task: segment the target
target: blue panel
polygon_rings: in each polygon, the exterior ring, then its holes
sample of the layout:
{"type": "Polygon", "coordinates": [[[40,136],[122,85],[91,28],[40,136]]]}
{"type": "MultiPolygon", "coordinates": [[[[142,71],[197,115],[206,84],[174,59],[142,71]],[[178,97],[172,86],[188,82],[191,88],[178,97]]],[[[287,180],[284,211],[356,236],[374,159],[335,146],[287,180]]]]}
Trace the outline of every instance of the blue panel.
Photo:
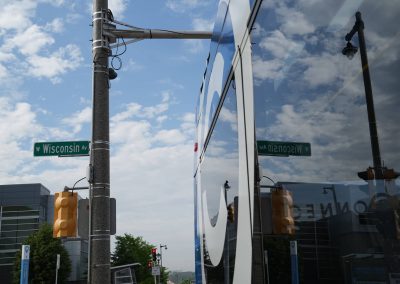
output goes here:
{"type": "Polygon", "coordinates": [[[194,233],[195,241],[195,280],[197,284],[202,284],[202,278],[201,259],[201,251],[200,238],[200,234],[198,228],[198,210],[197,187],[197,183],[195,178],[194,187],[194,223],[195,235],[194,233]]]}

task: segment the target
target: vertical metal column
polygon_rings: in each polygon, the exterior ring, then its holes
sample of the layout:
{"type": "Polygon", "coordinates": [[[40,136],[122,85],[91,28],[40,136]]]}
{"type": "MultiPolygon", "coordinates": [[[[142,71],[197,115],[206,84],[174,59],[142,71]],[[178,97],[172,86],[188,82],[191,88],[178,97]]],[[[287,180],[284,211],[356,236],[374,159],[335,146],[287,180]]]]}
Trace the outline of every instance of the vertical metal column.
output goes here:
{"type": "Polygon", "coordinates": [[[108,12],[108,0],[93,0],[93,26],[92,35],[93,41],[92,45],[93,67],[93,102],[92,133],[90,163],[92,168],[91,172],[90,195],[90,221],[89,244],[89,264],[88,283],[97,284],[110,283],[110,193],[110,159],[109,150],[110,146],[109,139],[109,83],[108,68],[109,40],[103,33],[104,24],[107,18],[108,12]]]}
{"type": "Polygon", "coordinates": [[[356,21],[351,31],[344,37],[349,42],[357,31],[358,35],[360,52],[362,69],[366,100],[368,117],[370,136],[372,152],[374,166],[375,176],[376,179],[383,179],[382,165],[379,144],[376,121],[373,98],[371,80],[369,71],[369,67],[367,55],[366,48],[364,33],[364,23],[361,17],[361,13],[356,11],[355,18],[356,16],[356,21]]]}

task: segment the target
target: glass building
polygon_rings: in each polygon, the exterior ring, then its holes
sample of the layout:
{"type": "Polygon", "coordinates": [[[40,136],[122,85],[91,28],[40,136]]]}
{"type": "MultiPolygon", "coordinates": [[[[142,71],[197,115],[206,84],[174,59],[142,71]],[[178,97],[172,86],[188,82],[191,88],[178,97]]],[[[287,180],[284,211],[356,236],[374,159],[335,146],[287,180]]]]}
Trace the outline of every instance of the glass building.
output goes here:
{"type": "MultiPolygon", "coordinates": [[[[27,237],[38,230],[41,224],[46,223],[53,224],[54,212],[54,197],[46,187],[39,183],[37,184],[22,184],[0,185],[0,279],[2,284],[12,283],[12,273],[16,252],[20,249],[23,242],[27,237]]],[[[85,276],[87,269],[87,256],[88,252],[87,245],[87,241],[79,238],[64,240],[64,246],[69,254],[71,262],[71,272],[69,280],[70,283],[87,283],[81,281],[85,276]]]]}
{"type": "Polygon", "coordinates": [[[288,1],[250,0],[221,1],[215,21],[207,64],[198,96],[195,120],[196,129],[194,145],[195,255],[196,283],[222,283],[226,284],[259,283],[324,283],[367,284],[400,283],[400,111],[399,81],[400,45],[399,28],[394,24],[400,18],[400,1],[377,1],[353,0],[324,1],[320,0],[292,0],[288,1]],[[284,214],[271,200],[276,192],[289,193],[291,201],[287,201],[284,214]],[[290,244],[297,243],[297,257],[291,257],[290,244]],[[290,221],[290,232],[273,228],[278,225],[283,227],[290,221]],[[292,268],[292,259],[298,260],[298,270],[292,268]],[[277,210],[282,212],[281,218],[275,218],[277,210]],[[293,282],[297,273],[300,282],[293,282]]]}
{"type": "Polygon", "coordinates": [[[39,229],[40,223],[53,223],[53,199],[48,189],[41,184],[15,184],[11,185],[0,185],[0,278],[2,283],[11,283],[13,266],[16,252],[20,249],[23,241],[30,235],[39,229]]]}

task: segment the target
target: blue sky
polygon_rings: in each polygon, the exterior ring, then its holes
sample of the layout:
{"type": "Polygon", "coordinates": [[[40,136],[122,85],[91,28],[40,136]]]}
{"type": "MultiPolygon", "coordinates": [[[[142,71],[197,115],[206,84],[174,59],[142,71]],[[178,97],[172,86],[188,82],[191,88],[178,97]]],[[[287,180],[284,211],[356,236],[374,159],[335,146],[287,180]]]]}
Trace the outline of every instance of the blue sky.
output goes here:
{"type": "MultiPolygon", "coordinates": [[[[145,40],[127,46],[127,51],[121,56],[122,66],[118,73],[118,79],[111,81],[110,98],[111,173],[111,195],[117,199],[117,234],[129,233],[142,236],[154,245],[167,244],[168,250],[164,251],[163,264],[173,270],[193,270],[193,183],[192,176],[195,102],[198,94],[209,48],[209,40],[145,40]]],[[[71,186],[86,174],[88,158],[33,157],[33,143],[40,141],[90,140],[92,84],[91,45],[91,1],[73,0],[20,0],[16,1],[0,0],[1,14],[0,29],[0,129],[2,134],[0,138],[0,176],[2,184],[25,183],[41,183],[54,192],[62,190],[65,185],[71,186]]],[[[150,1],[109,0],[109,7],[113,12],[116,20],[140,27],[185,30],[212,30],[219,1],[178,0],[150,1]]]]}

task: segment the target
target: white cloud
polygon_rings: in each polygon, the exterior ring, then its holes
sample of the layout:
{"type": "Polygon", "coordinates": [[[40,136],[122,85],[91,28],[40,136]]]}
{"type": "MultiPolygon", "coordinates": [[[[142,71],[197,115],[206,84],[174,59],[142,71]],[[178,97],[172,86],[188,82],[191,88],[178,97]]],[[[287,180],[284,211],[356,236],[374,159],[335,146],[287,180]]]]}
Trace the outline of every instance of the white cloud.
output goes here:
{"type": "Polygon", "coordinates": [[[208,5],[210,1],[204,0],[167,0],[166,2],[166,6],[173,11],[176,12],[182,13],[199,7],[208,5]]]}
{"type": "Polygon", "coordinates": [[[172,145],[181,143],[185,141],[186,139],[185,135],[179,130],[177,129],[172,129],[170,130],[162,130],[155,134],[154,139],[155,143],[159,142],[172,145]]]}
{"type": "Polygon", "coordinates": [[[26,0],[16,1],[12,1],[2,0],[0,3],[0,12],[2,16],[0,18],[0,30],[3,29],[9,30],[7,29],[23,30],[32,24],[30,18],[34,17],[37,4],[35,1],[26,0]]]}
{"type": "Polygon", "coordinates": [[[82,110],[74,114],[70,117],[64,118],[62,121],[63,123],[73,127],[73,131],[75,134],[81,131],[83,124],[92,122],[92,109],[91,107],[87,107],[82,110]]]}
{"type": "Polygon", "coordinates": [[[201,18],[196,18],[192,20],[192,25],[195,30],[204,31],[212,31],[213,29],[214,24],[214,20],[207,19],[201,18]]]}
{"type": "Polygon", "coordinates": [[[25,102],[20,102],[14,105],[9,102],[9,100],[3,97],[4,98],[0,98],[0,133],[3,133],[0,136],[0,143],[9,143],[18,141],[22,139],[26,139],[30,137],[34,137],[42,128],[36,123],[36,114],[31,110],[31,105],[25,102]]]}
{"type": "Polygon", "coordinates": [[[180,126],[182,130],[183,131],[190,137],[194,137],[195,129],[195,114],[193,113],[185,113],[182,118],[181,120],[182,120],[181,126],[180,126]]]}
{"type": "Polygon", "coordinates": [[[112,117],[111,118],[110,120],[113,122],[117,122],[120,121],[125,120],[134,116],[137,115],[142,108],[142,107],[140,104],[136,103],[129,103],[128,105],[127,103],[126,109],[125,111],[118,113],[112,117]]]}
{"type": "Polygon", "coordinates": [[[46,31],[58,33],[62,32],[64,29],[64,25],[62,19],[58,18],[54,19],[51,22],[47,23],[45,27],[44,28],[46,31]]]}
{"type": "Polygon", "coordinates": [[[52,82],[56,82],[59,80],[59,76],[66,73],[68,71],[74,70],[80,66],[80,64],[83,60],[79,47],[72,44],[70,44],[64,47],[60,47],[57,51],[53,53],[48,57],[36,55],[31,56],[26,59],[30,66],[28,70],[27,70],[30,75],[34,77],[45,77],[55,81],[52,82]]]}
{"type": "Polygon", "coordinates": [[[186,46],[186,50],[190,53],[194,54],[199,53],[204,50],[205,46],[204,42],[196,39],[185,39],[184,42],[186,46]]]}
{"type": "Polygon", "coordinates": [[[123,15],[127,7],[127,1],[125,0],[109,0],[109,8],[112,11],[114,18],[119,19],[123,18],[123,15]]]}
{"type": "Polygon", "coordinates": [[[1,64],[0,65],[0,78],[4,78],[8,76],[7,70],[8,69],[1,64]]]}
{"type": "Polygon", "coordinates": [[[131,58],[129,58],[127,63],[124,63],[123,66],[123,71],[136,71],[141,70],[145,67],[139,64],[131,58]]]}
{"type": "Polygon", "coordinates": [[[48,46],[54,43],[54,39],[47,33],[43,32],[42,28],[36,25],[32,25],[23,32],[18,34],[12,38],[7,40],[4,45],[5,50],[10,50],[14,48],[18,48],[21,53],[25,55],[33,55],[39,52],[43,47],[48,46]]]}

